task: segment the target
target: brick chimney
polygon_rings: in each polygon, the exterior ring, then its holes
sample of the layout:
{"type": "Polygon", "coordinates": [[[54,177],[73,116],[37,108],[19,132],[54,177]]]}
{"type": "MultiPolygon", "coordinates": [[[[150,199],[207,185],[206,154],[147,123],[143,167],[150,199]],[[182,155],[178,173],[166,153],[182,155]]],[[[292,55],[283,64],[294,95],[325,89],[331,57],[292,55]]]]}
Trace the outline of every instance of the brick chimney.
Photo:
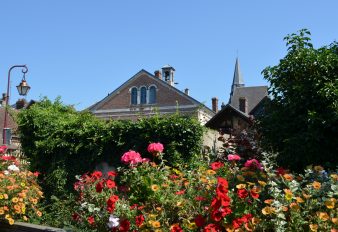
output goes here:
{"type": "Polygon", "coordinates": [[[155,77],[159,79],[162,79],[162,75],[160,71],[158,70],[157,69],[154,73],[155,77]]]}
{"type": "Polygon", "coordinates": [[[0,100],[2,107],[5,107],[6,105],[6,93],[3,93],[2,95],[2,99],[0,100]]]}
{"type": "Polygon", "coordinates": [[[212,109],[216,114],[218,111],[218,98],[217,97],[213,97],[212,100],[212,109]]]}
{"type": "Polygon", "coordinates": [[[186,95],[189,95],[189,89],[187,87],[184,91],[186,95]]]}
{"type": "Polygon", "coordinates": [[[18,101],[16,103],[16,109],[22,109],[26,104],[27,103],[25,99],[18,99],[18,101]]]}

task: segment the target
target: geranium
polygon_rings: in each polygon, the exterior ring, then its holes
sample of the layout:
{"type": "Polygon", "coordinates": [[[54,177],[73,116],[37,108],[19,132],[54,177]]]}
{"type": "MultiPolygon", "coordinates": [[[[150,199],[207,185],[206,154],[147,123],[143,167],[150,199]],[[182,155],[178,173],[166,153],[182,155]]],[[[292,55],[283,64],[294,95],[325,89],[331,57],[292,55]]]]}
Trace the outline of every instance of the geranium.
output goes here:
{"type": "Polygon", "coordinates": [[[140,227],[143,223],[145,219],[143,215],[142,214],[137,216],[136,215],[135,221],[137,226],[140,227]]]}
{"type": "Polygon", "coordinates": [[[170,229],[171,229],[170,232],[183,232],[183,230],[180,226],[179,224],[175,224],[173,225],[172,225],[170,229]]]}
{"type": "Polygon", "coordinates": [[[224,164],[221,162],[214,162],[210,164],[211,169],[215,171],[219,169],[220,168],[224,167],[224,164]]]}
{"type": "Polygon", "coordinates": [[[241,158],[239,155],[235,154],[229,154],[227,157],[229,161],[239,161],[241,158]]]}
{"type": "Polygon", "coordinates": [[[132,150],[131,150],[128,152],[124,153],[122,157],[121,156],[121,161],[125,164],[127,164],[134,165],[138,163],[143,162],[143,161],[140,154],[132,150]]]}
{"type": "Polygon", "coordinates": [[[113,210],[114,212],[115,207],[115,203],[118,201],[119,197],[116,195],[114,195],[110,197],[107,201],[107,210],[110,214],[113,210]]]}
{"type": "Polygon", "coordinates": [[[116,185],[115,181],[108,179],[106,182],[107,189],[108,188],[110,189],[116,187],[116,185]]]}
{"type": "Polygon", "coordinates": [[[95,180],[93,181],[100,179],[102,176],[102,172],[100,171],[94,171],[91,176],[93,176],[91,177],[95,180]]]}
{"type": "Polygon", "coordinates": [[[7,149],[7,146],[6,145],[2,145],[1,147],[0,145],[0,154],[2,154],[6,153],[7,149]]]}
{"type": "Polygon", "coordinates": [[[162,153],[164,149],[164,148],[163,144],[159,143],[152,143],[150,144],[149,144],[147,149],[149,153],[154,154],[152,155],[157,155],[158,153],[162,153]]]}
{"type": "Polygon", "coordinates": [[[248,197],[248,191],[245,189],[238,189],[237,192],[237,196],[242,199],[244,199],[248,197]]]}
{"type": "Polygon", "coordinates": [[[87,218],[88,223],[91,225],[95,223],[95,221],[94,216],[91,216],[87,218]]]}
{"type": "Polygon", "coordinates": [[[124,232],[125,230],[125,232],[129,231],[130,227],[130,222],[126,219],[125,219],[121,221],[120,224],[119,231],[124,232]]]}
{"type": "Polygon", "coordinates": [[[257,169],[262,170],[262,166],[259,162],[258,160],[254,159],[249,159],[251,160],[247,160],[244,165],[246,167],[252,169],[257,169]]]}
{"type": "Polygon", "coordinates": [[[205,223],[205,218],[201,215],[197,215],[194,220],[196,224],[198,227],[202,227],[205,223]]]}
{"type": "Polygon", "coordinates": [[[96,192],[101,193],[104,186],[104,182],[102,181],[101,181],[97,183],[96,186],[96,192]]]}

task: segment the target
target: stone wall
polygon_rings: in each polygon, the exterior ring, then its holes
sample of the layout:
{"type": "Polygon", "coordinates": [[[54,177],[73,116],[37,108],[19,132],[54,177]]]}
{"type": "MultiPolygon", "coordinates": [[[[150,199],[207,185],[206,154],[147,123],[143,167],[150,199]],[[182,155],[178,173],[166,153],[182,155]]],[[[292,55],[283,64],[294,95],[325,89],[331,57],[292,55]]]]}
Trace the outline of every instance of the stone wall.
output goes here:
{"type": "Polygon", "coordinates": [[[66,232],[66,230],[50,227],[38,225],[31,224],[27,223],[19,222],[14,223],[14,225],[9,225],[8,223],[4,222],[0,222],[0,231],[3,232],[66,232]]]}

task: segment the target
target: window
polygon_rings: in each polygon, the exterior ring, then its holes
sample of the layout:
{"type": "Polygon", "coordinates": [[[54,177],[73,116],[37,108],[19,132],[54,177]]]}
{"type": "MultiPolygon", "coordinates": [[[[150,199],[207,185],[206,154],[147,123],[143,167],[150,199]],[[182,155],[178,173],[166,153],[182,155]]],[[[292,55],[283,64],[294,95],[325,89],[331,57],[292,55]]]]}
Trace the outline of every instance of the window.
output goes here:
{"type": "Polygon", "coordinates": [[[141,102],[139,103],[144,104],[148,103],[147,102],[147,91],[146,87],[141,87],[141,102]]]}
{"type": "Polygon", "coordinates": [[[132,87],[131,94],[131,104],[136,105],[137,103],[137,93],[138,91],[136,87],[134,87],[133,89],[132,87]]]}
{"type": "Polygon", "coordinates": [[[245,113],[246,113],[246,107],[247,109],[246,104],[246,99],[244,98],[240,98],[239,101],[239,110],[245,113]]]}
{"type": "Polygon", "coordinates": [[[151,86],[149,90],[149,104],[153,104],[156,103],[156,88],[155,86],[151,86]]]}

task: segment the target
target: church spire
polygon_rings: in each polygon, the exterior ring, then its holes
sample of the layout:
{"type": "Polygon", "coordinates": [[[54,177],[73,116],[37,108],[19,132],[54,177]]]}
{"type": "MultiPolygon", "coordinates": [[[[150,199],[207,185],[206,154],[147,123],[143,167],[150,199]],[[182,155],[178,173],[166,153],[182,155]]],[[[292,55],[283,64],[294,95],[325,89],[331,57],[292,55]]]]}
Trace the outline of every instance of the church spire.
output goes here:
{"type": "Polygon", "coordinates": [[[245,86],[244,82],[240,69],[239,60],[237,56],[236,61],[234,73],[232,85],[231,90],[231,94],[230,94],[232,97],[235,88],[239,87],[243,87],[245,86]]]}

